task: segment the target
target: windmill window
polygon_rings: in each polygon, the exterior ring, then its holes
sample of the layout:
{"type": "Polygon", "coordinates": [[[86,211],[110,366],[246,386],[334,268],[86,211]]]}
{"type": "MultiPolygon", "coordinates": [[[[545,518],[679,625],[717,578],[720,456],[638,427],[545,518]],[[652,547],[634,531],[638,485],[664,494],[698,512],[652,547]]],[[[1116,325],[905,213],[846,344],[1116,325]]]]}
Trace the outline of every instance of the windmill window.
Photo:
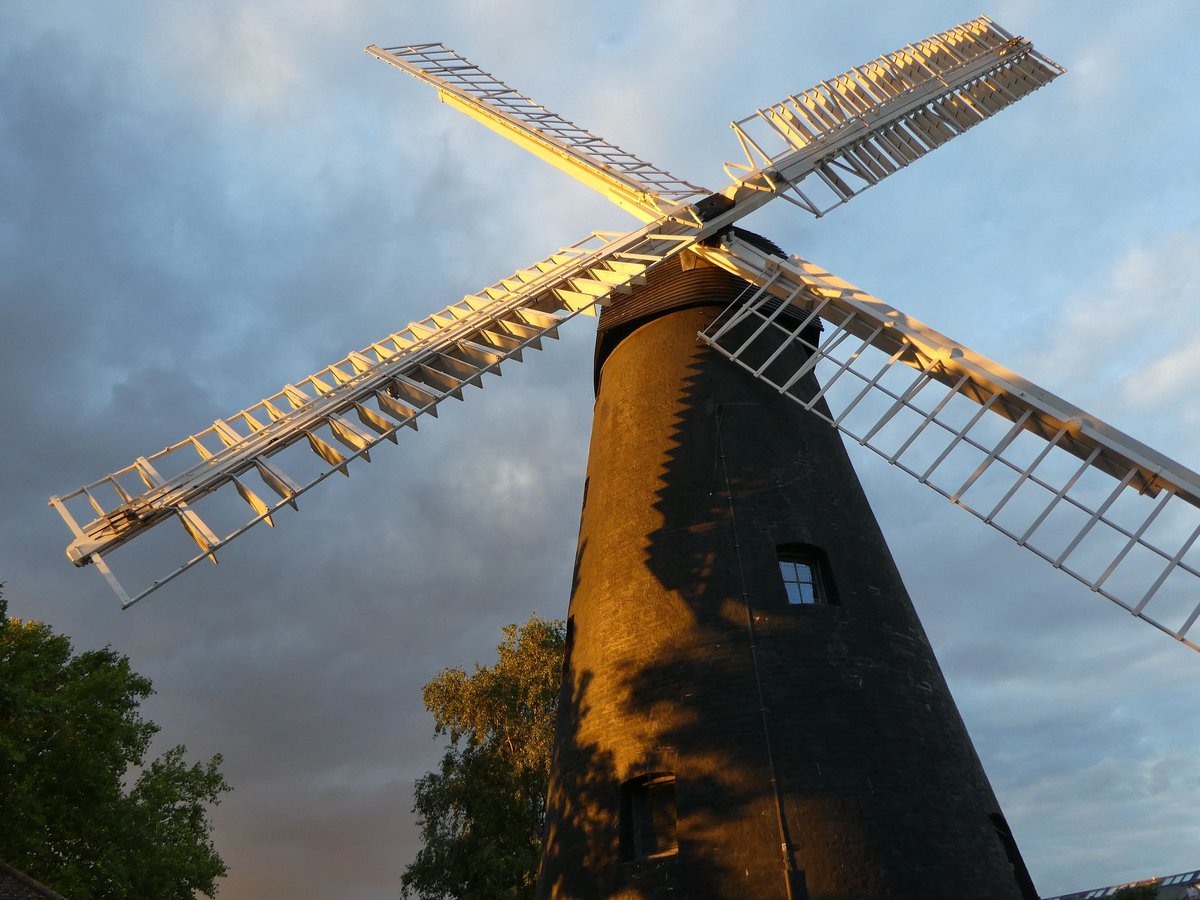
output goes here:
{"type": "Polygon", "coordinates": [[[793,546],[779,548],[777,552],[781,576],[789,605],[796,606],[826,604],[834,602],[820,552],[815,547],[793,546]]]}
{"type": "Polygon", "coordinates": [[[814,604],[820,601],[821,597],[817,585],[817,574],[812,564],[808,562],[792,560],[780,560],[780,567],[789,603],[793,605],[814,604]]]}
{"type": "Polygon", "coordinates": [[[675,775],[671,773],[655,773],[626,781],[622,786],[621,811],[621,858],[626,861],[658,859],[678,854],[677,817],[675,797],[675,775]]]}

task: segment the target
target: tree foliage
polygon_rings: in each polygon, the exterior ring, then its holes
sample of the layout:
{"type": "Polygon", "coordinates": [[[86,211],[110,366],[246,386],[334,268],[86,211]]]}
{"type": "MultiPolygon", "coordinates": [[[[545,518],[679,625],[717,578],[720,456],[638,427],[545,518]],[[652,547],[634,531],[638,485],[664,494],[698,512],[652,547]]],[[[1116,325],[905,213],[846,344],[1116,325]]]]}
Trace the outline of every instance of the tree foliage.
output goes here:
{"type": "Polygon", "coordinates": [[[1159,893],[1157,884],[1144,884],[1123,888],[1115,892],[1112,896],[1112,900],[1155,900],[1159,893]]]}
{"type": "Polygon", "coordinates": [[[0,594],[0,811],[0,857],[72,899],[190,900],[198,890],[211,896],[226,868],[211,842],[207,809],[229,788],[219,772],[220,755],[203,764],[186,765],[182,745],[145,764],[146,751],[158,727],[140,716],[139,703],[152,694],[151,681],[133,672],[128,659],[109,648],[74,654],[70,640],[40,622],[7,618],[6,602],[0,594]],[[140,769],[129,787],[126,776],[140,769]]]}
{"type": "Polygon", "coordinates": [[[402,877],[403,894],[433,900],[448,898],[519,898],[532,897],[540,849],[565,639],[564,623],[532,616],[523,626],[505,626],[495,666],[477,667],[471,676],[460,668],[446,669],[424,687],[424,702],[435,718],[435,735],[448,735],[450,743],[437,771],[426,774],[416,782],[414,811],[418,814],[423,846],[402,877]]]}

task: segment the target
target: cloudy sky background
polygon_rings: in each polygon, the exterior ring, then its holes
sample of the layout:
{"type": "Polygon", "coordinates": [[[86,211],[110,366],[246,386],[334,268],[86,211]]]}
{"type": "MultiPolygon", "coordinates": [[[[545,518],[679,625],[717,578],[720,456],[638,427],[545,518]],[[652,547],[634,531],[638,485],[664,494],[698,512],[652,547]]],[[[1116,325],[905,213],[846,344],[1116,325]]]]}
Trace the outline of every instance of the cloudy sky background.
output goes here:
{"type": "MultiPolygon", "coordinates": [[[[8,0],[0,8],[0,360],[6,388],[0,398],[0,573],[13,615],[45,619],[85,648],[112,644],[157,686],[145,713],[163,727],[159,749],[183,742],[195,758],[221,751],[233,792],[215,814],[217,844],[230,866],[223,899],[395,897],[400,873],[417,848],[410,786],[439,756],[419,688],[443,666],[488,659],[504,623],[565,613],[590,419],[592,334],[586,321],[392,448],[311,494],[273,530],[256,528],[222,555],[124,614],[97,573],[72,569],[61,554],[69,536],[45,501],[166,445],[600,227],[631,227],[623,213],[439,103],[430,90],[360,53],[363,45],[442,40],[559,113],[687,179],[722,188],[721,163],[738,155],[727,121],[982,10],[949,0],[888,4],[807,2],[688,3],[414,2],[76,2],[8,0]]],[[[1200,372],[1200,229],[1194,47],[1200,9],[1192,0],[1087,3],[1007,0],[983,10],[1069,68],[1068,75],[819,222],[782,203],[747,224],[1197,469],[1200,407],[1190,389],[1200,372]]],[[[877,461],[859,455],[862,477],[1039,889],[1048,894],[1200,866],[1200,659],[877,461]]]]}

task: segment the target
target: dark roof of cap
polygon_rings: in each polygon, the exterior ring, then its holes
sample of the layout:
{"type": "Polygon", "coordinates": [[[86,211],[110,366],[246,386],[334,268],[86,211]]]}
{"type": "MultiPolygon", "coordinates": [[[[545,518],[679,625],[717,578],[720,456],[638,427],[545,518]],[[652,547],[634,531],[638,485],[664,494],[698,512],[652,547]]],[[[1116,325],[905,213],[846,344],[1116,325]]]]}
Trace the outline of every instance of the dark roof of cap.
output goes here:
{"type": "MultiPolygon", "coordinates": [[[[597,386],[604,361],[615,347],[642,324],[667,312],[697,306],[728,306],[746,293],[751,286],[740,278],[691,254],[679,254],[649,270],[645,285],[636,288],[628,296],[617,296],[600,311],[594,366],[597,386]]],[[[787,254],[770,240],[739,228],[734,228],[735,235],[770,254],[785,258],[787,254]]]]}

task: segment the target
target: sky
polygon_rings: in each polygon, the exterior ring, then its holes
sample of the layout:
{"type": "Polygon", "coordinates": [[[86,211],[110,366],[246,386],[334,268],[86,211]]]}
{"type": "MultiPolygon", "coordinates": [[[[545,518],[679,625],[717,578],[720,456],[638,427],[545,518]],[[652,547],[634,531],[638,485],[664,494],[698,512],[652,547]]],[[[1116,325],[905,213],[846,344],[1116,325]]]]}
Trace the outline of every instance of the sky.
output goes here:
{"type": "MultiPolygon", "coordinates": [[[[629,229],[632,218],[439,102],[429,89],[361,53],[363,46],[442,41],[562,115],[688,180],[722,189],[721,163],[739,157],[728,123],[845,69],[984,12],[1068,68],[1065,76],[819,221],[780,203],[745,223],[1197,470],[1200,408],[1189,389],[1200,373],[1200,230],[1194,40],[1200,9],[1192,0],[1129,3],[1005,0],[983,10],[957,2],[509,3],[342,0],[329,3],[9,0],[0,6],[0,422],[0,576],[13,615],[47,621],[83,649],[112,645],[156,685],[144,713],[162,727],[156,750],[184,743],[193,759],[220,752],[233,791],[213,813],[216,845],[230,867],[221,898],[392,898],[418,845],[411,784],[435,765],[443,747],[421,702],[421,687],[443,667],[489,660],[505,623],[565,614],[590,423],[592,320],[579,319],[550,345],[353,471],[312,491],[290,512],[125,613],[97,573],[72,568],[62,554],[70,536],[46,501],[175,441],[599,228],[629,229]]],[[[875,459],[855,453],[856,465],[1039,891],[1045,895],[1200,867],[1200,659],[875,459]]]]}

